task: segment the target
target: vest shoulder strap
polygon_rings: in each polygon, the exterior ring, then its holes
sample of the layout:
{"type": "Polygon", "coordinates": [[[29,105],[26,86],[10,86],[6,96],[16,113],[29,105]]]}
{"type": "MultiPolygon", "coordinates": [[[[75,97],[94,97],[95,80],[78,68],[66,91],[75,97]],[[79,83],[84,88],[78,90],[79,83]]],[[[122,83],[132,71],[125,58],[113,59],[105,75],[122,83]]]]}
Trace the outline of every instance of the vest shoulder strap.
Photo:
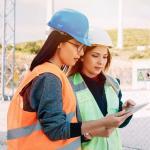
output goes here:
{"type": "Polygon", "coordinates": [[[75,93],[76,103],[76,111],[78,123],[79,122],[83,121],[82,120],[80,111],[78,102],[76,92],[75,86],[73,80],[73,76],[71,76],[68,78],[71,85],[75,93]]]}
{"type": "Polygon", "coordinates": [[[33,71],[28,71],[25,76],[21,83],[20,84],[20,85],[17,90],[18,93],[30,82],[36,77],[43,73],[49,72],[55,74],[61,81],[62,79],[61,70],[60,70],[54,65],[50,63],[46,63],[48,62],[45,63],[40,65],[34,68],[33,71]]]}
{"type": "Polygon", "coordinates": [[[106,79],[106,84],[107,84],[111,85],[114,90],[118,96],[120,89],[119,81],[116,79],[108,75],[105,75],[106,79]]]}

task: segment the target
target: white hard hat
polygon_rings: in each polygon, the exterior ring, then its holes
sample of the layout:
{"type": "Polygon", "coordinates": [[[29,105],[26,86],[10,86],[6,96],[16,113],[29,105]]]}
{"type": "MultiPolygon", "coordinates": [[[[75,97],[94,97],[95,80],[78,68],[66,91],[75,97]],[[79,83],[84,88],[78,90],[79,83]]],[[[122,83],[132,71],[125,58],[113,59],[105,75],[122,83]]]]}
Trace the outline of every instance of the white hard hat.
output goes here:
{"type": "Polygon", "coordinates": [[[111,48],[112,47],[113,47],[112,41],[110,37],[106,31],[102,29],[96,27],[92,27],[89,32],[89,40],[92,45],[101,45],[106,46],[111,48]]]}

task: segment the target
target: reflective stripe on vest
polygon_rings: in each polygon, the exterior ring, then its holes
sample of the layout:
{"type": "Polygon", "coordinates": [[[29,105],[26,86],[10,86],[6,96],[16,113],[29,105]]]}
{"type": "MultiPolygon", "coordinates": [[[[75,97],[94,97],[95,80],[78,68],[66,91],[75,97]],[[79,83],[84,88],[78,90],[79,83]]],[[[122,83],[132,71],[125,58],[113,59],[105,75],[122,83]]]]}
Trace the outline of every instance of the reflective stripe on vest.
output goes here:
{"type": "Polygon", "coordinates": [[[80,138],[77,138],[76,140],[69,144],[68,144],[61,148],[56,149],[58,150],[75,150],[79,149],[81,145],[81,141],[80,138]]]}
{"type": "Polygon", "coordinates": [[[42,128],[39,122],[36,123],[38,124],[28,126],[26,127],[20,128],[9,130],[7,132],[7,139],[9,140],[22,137],[28,135],[30,135],[32,132],[37,131],[42,129],[42,128]]]}
{"type": "MultiPolygon", "coordinates": [[[[7,131],[7,139],[9,140],[13,139],[18,138],[29,135],[35,131],[41,130],[42,129],[42,125],[41,127],[39,120],[36,124],[28,126],[21,128],[14,129],[10,130],[7,131]]],[[[67,117],[68,122],[71,122],[72,119],[75,115],[76,114],[72,112],[68,114],[67,117]]]]}
{"type": "Polygon", "coordinates": [[[70,78],[69,80],[71,84],[72,86],[72,87],[74,90],[74,92],[77,92],[85,89],[86,87],[85,83],[83,82],[80,83],[76,85],[75,86],[73,82],[70,78]]]}

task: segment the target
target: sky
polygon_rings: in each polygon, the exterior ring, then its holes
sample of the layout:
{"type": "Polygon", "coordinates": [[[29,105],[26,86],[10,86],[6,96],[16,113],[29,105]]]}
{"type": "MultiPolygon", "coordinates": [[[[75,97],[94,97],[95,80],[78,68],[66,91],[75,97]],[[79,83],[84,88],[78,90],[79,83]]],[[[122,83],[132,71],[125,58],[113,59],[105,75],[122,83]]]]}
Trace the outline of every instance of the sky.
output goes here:
{"type": "MultiPolygon", "coordinates": [[[[52,9],[50,5],[49,8],[48,7],[48,0],[16,0],[16,43],[20,42],[37,40],[41,40],[45,39],[46,27],[47,21],[48,23],[47,14],[47,9],[52,9]]],[[[78,10],[88,16],[90,23],[91,26],[98,26],[105,29],[112,29],[117,28],[118,22],[118,1],[120,0],[54,0],[54,11],[61,10],[59,9],[66,8],[70,8],[78,10]]],[[[123,2],[123,27],[126,28],[150,28],[150,0],[122,0],[123,2]]],[[[50,3],[52,1],[50,0],[49,0],[50,3]]]]}

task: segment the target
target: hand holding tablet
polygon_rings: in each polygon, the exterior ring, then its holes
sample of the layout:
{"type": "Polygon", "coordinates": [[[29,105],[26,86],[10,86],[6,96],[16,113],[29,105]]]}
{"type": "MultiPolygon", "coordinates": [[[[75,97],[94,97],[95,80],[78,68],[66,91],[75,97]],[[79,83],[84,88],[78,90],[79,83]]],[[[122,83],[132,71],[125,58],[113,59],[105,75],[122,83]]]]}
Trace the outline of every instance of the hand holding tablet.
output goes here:
{"type": "Polygon", "coordinates": [[[138,104],[134,106],[129,107],[125,109],[127,114],[128,113],[130,113],[128,112],[133,113],[134,113],[138,111],[149,104],[148,101],[147,103],[139,104],[138,104]]]}

